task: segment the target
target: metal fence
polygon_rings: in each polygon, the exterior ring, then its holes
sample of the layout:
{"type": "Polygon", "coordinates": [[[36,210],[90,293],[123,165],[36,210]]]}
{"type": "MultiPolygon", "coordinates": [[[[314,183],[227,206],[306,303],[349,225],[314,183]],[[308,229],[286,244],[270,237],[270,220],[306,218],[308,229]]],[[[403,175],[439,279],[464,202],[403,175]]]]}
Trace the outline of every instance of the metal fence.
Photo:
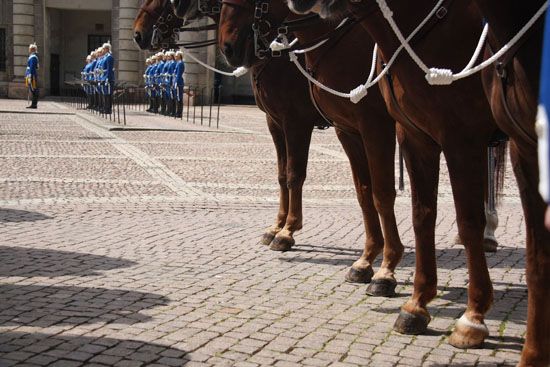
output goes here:
{"type": "MultiPolygon", "coordinates": [[[[64,87],[60,92],[60,98],[61,102],[69,105],[73,108],[79,110],[87,110],[105,119],[118,124],[126,125],[127,121],[127,115],[139,113],[152,113],[147,111],[150,105],[150,100],[144,88],[126,84],[117,84],[114,88],[112,96],[112,106],[111,113],[106,113],[102,108],[90,108],[90,97],[86,95],[83,85],[79,82],[66,82],[64,87]]],[[[204,126],[219,128],[219,124],[221,101],[221,91],[222,85],[210,88],[193,86],[186,86],[184,92],[185,94],[182,115],[180,120],[204,126]]],[[[96,105],[105,105],[104,96],[96,94],[94,98],[98,100],[96,105]]],[[[166,115],[165,117],[175,119],[176,117],[166,115]]],[[[157,115],[162,116],[159,112],[157,115]]]]}

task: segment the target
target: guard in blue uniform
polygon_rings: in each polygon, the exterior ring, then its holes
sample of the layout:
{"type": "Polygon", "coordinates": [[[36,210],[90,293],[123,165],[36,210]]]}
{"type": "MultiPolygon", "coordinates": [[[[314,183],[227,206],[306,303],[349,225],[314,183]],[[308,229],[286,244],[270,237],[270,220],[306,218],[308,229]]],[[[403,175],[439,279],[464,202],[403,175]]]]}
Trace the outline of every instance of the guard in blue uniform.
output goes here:
{"type": "Polygon", "coordinates": [[[158,57],[157,65],[155,71],[155,81],[157,88],[157,97],[158,105],[160,108],[160,113],[165,115],[166,107],[164,97],[164,92],[165,92],[163,80],[163,76],[165,63],[164,58],[164,52],[159,52],[157,57],[158,57]]]}
{"type": "Polygon", "coordinates": [[[89,55],[86,58],[86,63],[81,73],[81,84],[86,95],[87,105],[87,109],[90,108],[91,104],[91,89],[88,80],[89,71],[92,61],[92,57],[93,56],[89,55]]]}
{"type": "Polygon", "coordinates": [[[104,53],[103,57],[102,66],[103,71],[101,80],[104,86],[105,104],[104,109],[104,113],[108,114],[112,114],[112,97],[114,89],[115,82],[114,65],[114,58],[111,53],[111,43],[104,43],[102,48],[104,53]]]}
{"type": "Polygon", "coordinates": [[[145,111],[149,112],[152,112],[153,108],[153,102],[151,86],[150,81],[150,71],[152,67],[152,59],[147,57],[146,62],[146,68],[143,75],[144,81],[144,85],[145,93],[149,103],[149,108],[145,111]]]}
{"type": "MultiPolygon", "coordinates": [[[[539,190],[544,200],[550,204],[550,130],[548,117],[550,113],[550,12],[546,12],[543,49],[542,54],[542,64],[540,86],[540,101],[537,121],[538,143],[539,169],[539,190]]],[[[550,230],[550,209],[546,208],[545,225],[548,230],[550,230]]]]}
{"type": "Polygon", "coordinates": [[[92,60],[89,67],[88,71],[87,80],[90,87],[91,97],[91,104],[90,109],[96,110],[98,105],[97,100],[98,100],[97,93],[97,86],[95,83],[95,73],[97,66],[97,50],[93,50],[91,54],[92,60]]]}
{"type": "Polygon", "coordinates": [[[39,95],[38,80],[38,76],[37,71],[39,67],[39,59],[37,53],[37,46],[34,42],[33,44],[29,45],[29,57],[27,62],[27,66],[25,74],[25,83],[29,91],[32,95],[32,104],[26,108],[36,109],[38,101],[39,95]]]}
{"type": "Polygon", "coordinates": [[[167,115],[174,117],[176,114],[176,95],[175,91],[173,87],[173,79],[175,71],[176,66],[175,57],[175,51],[171,50],[167,52],[168,61],[167,62],[166,84],[167,94],[167,115]]]}
{"type": "Polygon", "coordinates": [[[183,59],[183,51],[177,51],[175,57],[176,62],[176,66],[174,74],[174,83],[173,83],[175,91],[176,97],[176,117],[181,119],[183,111],[184,87],[184,81],[183,76],[185,69],[185,65],[183,59]]]}

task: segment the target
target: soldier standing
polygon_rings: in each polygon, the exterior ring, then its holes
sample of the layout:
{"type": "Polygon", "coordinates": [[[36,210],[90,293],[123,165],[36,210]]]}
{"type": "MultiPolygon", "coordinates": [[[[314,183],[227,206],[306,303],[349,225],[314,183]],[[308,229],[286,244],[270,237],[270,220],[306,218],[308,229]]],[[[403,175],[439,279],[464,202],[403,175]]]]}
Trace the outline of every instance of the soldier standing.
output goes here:
{"type": "Polygon", "coordinates": [[[26,108],[35,109],[36,110],[39,96],[38,79],[37,71],[39,67],[39,61],[37,53],[37,45],[34,43],[29,45],[29,56],[25,76],[25,82],[27,87],[29,91],[32,95],[32,104],[26,108]]]}
{"type": "Polygon", "coordinates": [[[167,115],[174,117],[176,113],[175,92],[173,85],[174,75],[176,66],[175,57],[175,51],[171,50],[167,52],[168,61],[167,66],[167,73],[166,80],[168,95],[168,102],[167,115]]]}
{"type": "Polygon", "coordinates": [[[176,113],[175,117],[180,118],[182,117],[183,110],[184,86],[184,81],[183,76],[185,69],[185,65],[183,59],[183,51],[177,51],[175,57],[176,61],[176,65],[174,77],[174,85],[176,92],[176,98],[177,102],[176,113]]]}
{"type": "Polygon", "coordinates": [[[105,89],[105,106],[104,113],[108,114],[112,114],[112,97],[114,89],[115,80],[114,67],[114,58],[111,53],[111,43],[104,43],[102,47],[104,55],[102,65],[103,72],[102,81],[104,85],[105,89]]]}

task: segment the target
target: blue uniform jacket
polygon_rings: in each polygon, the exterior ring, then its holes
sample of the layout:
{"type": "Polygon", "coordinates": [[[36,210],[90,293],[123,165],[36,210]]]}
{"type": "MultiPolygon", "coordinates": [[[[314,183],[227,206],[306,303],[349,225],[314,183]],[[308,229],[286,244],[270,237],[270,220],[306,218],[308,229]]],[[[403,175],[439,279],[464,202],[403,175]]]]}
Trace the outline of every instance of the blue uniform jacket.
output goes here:
{"type": "Polygon", "coordinates": [[[183,61],[177,61],[176,64],[175,73],[175,77],[174,84],[178,86],[182,86],[184,85],[184,81],[183,76],[185,69],[185,65],[183,61]]]}
{"type": "Polygon", "coordinates": [[[38,56],[36,53],[32,53],[29,57],[28,59],[26,71],[25,75],[26,77],[30,76],[35,77],[37,76],[37,70],[39,65],[39,61],[38,56]]]}
{"type": "Polygon", "coordinates": [[[89,65],[87,79],[89,81],[93,81],[94,79],[94,74],[93,74],[96,68],[97,63],[97,59],[94,59],[89,65]]]}
{"type": "Polygon", "coordinates": [[[102,67],[103,67],[104,72],[103,77],[103,81],[113,82],[115,81],[114,66],[114,59],[111,53],[106,53],[103,57],[102,67]]]}

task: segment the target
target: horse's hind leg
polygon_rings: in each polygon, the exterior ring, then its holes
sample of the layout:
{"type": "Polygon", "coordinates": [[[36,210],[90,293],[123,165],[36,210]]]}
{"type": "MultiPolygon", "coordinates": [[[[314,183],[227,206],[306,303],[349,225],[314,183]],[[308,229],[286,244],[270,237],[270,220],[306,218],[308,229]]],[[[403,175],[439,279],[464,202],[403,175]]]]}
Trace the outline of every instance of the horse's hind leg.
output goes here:
{"type": "Polygon", "coordinates": [[[360,136],[346,133],[340,130],[336,130],[339,139],[348,157],[350,163],[357,196],[363,215],[366,239],[363,253],[360,258],[356,260],[346,275],[346,280],[350,282],[359,283],[366,283],[370,282],[373,274],[372,264],[378,255],[382,251],[384,244],[384,240],[380,225],[378,214],[374,205],[368,159],[365,153],[362,140],[360,136]]]}
{"type": "MultiPolygon", "coordinates": [[[[374,276],[367,290],[367,294],[387,297],[394,296],[397,283],[395,279],[394,272],[402,257],[404,249],[400,239],[394,209],[396,193],[395,188],[395,122],[382,120],[377,123],[377,129],[369,129],[365,138],[365,148],[368,157],[371,176],[374,203],[381,220],[384,238],[383,260],[380,268],[374,276]]],[[[369,119],[374,119],[375,115],[370,115],[369,119]]]]}
{"type": "Polygon", "coordinates": [[[287,186],[287,168],[286,145],[284,133],[281,126],[268,115],[267,118],[268,127],[270,132],[276,149],[279,187],[279,210],[274,224],[268,228],[261,238],[260,243],[261,245],[269,246],[275,237],[283,228],[286,222],[289,206],[289,194],[287,186]]]}
{"type": "Polygon", "coordinates": [[[286,186],[288,194],[288,210],[285,225],[275,236],[269,248],[275,251],[288,251],[295,244],[294,233],[302,228],[303,223],[302,206],[302,198],[303,186],[306,176],[309,149],[313,127],[313,123],[306,123],[292,120],[294,121],[288,121],[283,126],[285,134],[286,154],[286,186]]]}
{"type": "Polygon", "coordinates": [[[492,285],[490,279],[483,246],[483,234],[485,226],[484,197],[487,170],[485,150],[482,144],[470,142],[470,149],[463,150],[465,139],[458,140],[454,138],[452,147],[446,147],[445,152],[453,191],[459,234],[466,251],[468,272],[468,299],[467,308],[464,314],[457,322],[454,330],[449,339],[451,345],[461,348],[473,348],[481,346],[488,335],[488,330],[484,322],[484,316],[490,307],[493,299],[492,285]]]}
{"type": "Polygon", "coordinates": [[[524,211],[527,237],[526,246],[528,301],[527,329],[522,356],[519,366],[523,367],[530,366],[546,366],[550,365],[550,246],[550,233],[544,228],[544,214],[546,205],[538,193],[538,182],[539,178],[535,146],[528,152],[519,152],[515,144],[511,142],[510,149],[511,157],[522,201],[524,211]]]}
{"type": "Polygon", "coordinates": [[[437,213],[437,198],[439,171],[440,149],[431,139],[416,134],[412,136],[398,130],[398,135],[404,156],[411,183],[413,224],[415,240],[416,270],[414,280],[414,288],[412,296],[403,306],[394,326],[395,331],[405,334],[420,334],[425,331],[431,318],[427,309],[427,304],[435,297],[437,290],[437,275],[435,251],[435,229],[437,213]]]}

